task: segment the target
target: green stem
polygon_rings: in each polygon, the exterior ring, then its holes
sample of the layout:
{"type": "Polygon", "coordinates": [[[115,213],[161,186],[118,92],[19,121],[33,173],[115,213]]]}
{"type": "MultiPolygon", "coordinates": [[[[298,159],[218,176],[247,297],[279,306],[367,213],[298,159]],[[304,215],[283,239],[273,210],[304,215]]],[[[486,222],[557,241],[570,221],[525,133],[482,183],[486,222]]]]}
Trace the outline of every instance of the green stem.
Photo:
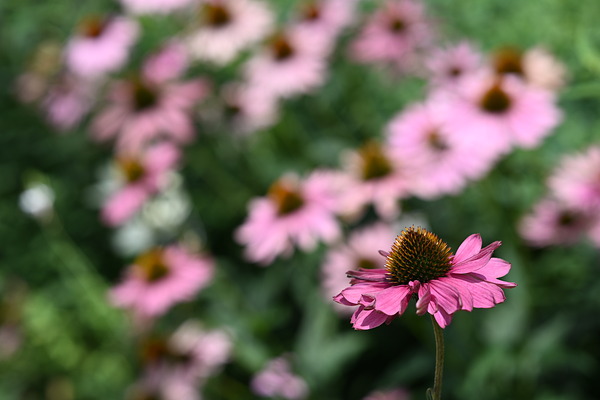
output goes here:
{"type": "Polygon", "coordinates": [[[427,391],[427,396],[428,400],[441,400],[441,394],[444,358],[444,345],[443,332],[442,328],[438,325],[432,314],[431,317],[434,333],[436,348],[436,360],[434,381],[434,385],[433,389],[429,388],[427,391]]]}

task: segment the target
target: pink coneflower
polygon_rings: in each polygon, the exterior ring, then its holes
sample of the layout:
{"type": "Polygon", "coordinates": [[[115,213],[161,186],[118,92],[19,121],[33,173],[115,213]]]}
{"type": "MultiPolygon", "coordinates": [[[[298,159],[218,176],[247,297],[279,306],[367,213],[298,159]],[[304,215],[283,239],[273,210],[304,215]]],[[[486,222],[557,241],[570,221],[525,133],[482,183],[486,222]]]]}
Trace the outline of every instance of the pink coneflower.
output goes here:
{"type": "Polygon", "coordinates": [[[554,172],[548,179],[548,185],[554,196],[571,208],[578,210],[591,211],[597,211],[600,206],[600,146],[593,146],[588,148],[585,152],[569,156],[563,158],[554,172]]]}
{"type": "Polygon", "coordinates": [[[189,64],[188,55],[183,45],[175,41],[166,44],[158,51],[147,58],[144,63],[142,73],[145,78],[155,83],[161,83],[177,79],[185,72],[189,64]]]}
{"type": "Polygon", "coordinates": [[[418,316],[427,313],[432,314],[440,327],[444,328],[451,322],[452,314],[459,310],[470,311],[474,308],[490,308],[506,300],[502,288],[516,287],[515,283],[497,280],[509,272],[511,264],[501,259],[491,257],[494,250],[500,246],[501,242],[495,242],[482,249],[482,240],[478,234],[470,235],[459,247],[455,255],[440,238],[424,229],[411,227],[404,230],[396,239],[390,252],[380,252],[386,259],[385,269],[363,269],[356,271],[348,271],[351,286],[343,290],[333,299],[338,303],[350,306],[358,306],[351,320],[355,329],[364,330],[374,328],[384,323],[389,323],[396,317],[404,313],[413,294],[418,298],[416,306],[418,316]]]}
{"type": "Polygon", "coordinates": [[[102,209],[102,218],[105,223],[112,226],[121,225],[135,214],[149,197],[157,193],[166,182],[167,172],[174,168],[180,156],[179,150],[171,144],[164,143],[153,146],[142,156],[136,156],[124,154],[117,157],[116,163],[122,182],[121,187],[109,197],[102,209]]]}
{"type": "Polygon", "coordinates": [[[329,244],[339,237],[340,231],[337,221],[333,213],[336,197],[331,185],[332,179],[330,175],[324,172],[316,171],[303,181],[291,175],[285,176],[272,185],[267,196],[253,200],[249,206],[249,215],[247,221],[236,231],[236,240],[246,246],[245,255],[250,261],[266,265],[272,262],[274,258],[280,255],[290,256],[296,245],[306,252],[315,248],[319,239],[329,244]]]}
{"type": "Polygon", "coordinates": [[[308,388],[303,379],[292,372],[289,362],[285,357],[279,357],[270,361],[263,370],[258,373],[252,380],[251,385],[253,392],[261,396],[272,398],[278,398],[294,400],[304,399],[308,393],[308,388]]]}
{"type": "Polygon", "coordinates": [[[427,67],[431,74],[431,83],[435,86],[452,86],[458,83],[461,78],[475,72],[481,68],[483,64],[483,58],[480,52],[475,49],[471,43],[464,41],[456,45],[450,47],[433,50],[425,62],[427,67]]]}
{"type": "Polygon", "coordinates": [[[166,14],[187,7],[197,0],[120,0],[123,6],[132,14],[166,14]]]}
{"type": "MultiPolygon", "coordinates": [[[[327,68],[323,52],[324,45],[307,37],[303,37],[297,32],[293,30],[278,32],[268,40],[263,50],[250,59],[245,66],[244,73],[246,80],[250,86],[254,86],[274,96],[287,97],[308,93],[324,83],[327,68]]],[[[317,40],[325,40],[323,37],[317,40]]]]}
{"type": "Polygon", "coordinates": [[[215,63],[221,65],[231,62],[240,51],[259,41],[271,31],[273,23],[273,14],[266,4],[261,1],[251,0],[206,0],[199,5],[200,9],[198,13],[199,27],[187,36],[186,42],[191,53],[195,58],[215,63]]]}
{"type": "Polygon", "coordinates": [[[165,248],[155,248],[139,256],[127,270],[125,274],[125,280],[110,291],[110,300],[115,306],[129,309],[137,316],[144,318],[151,318],[163,314],[174,304],[190,300],[204,287],[212,280],[214,267],[212,260],[205,256],[194,255],[177,246],[170,246],[165,248]]]}
{"type": "Polygon", "coordinates": [[[569,245],[575,243],[581,239],[598,219],[594,213],[585,212],[581,210],[577,210],[567,207],[555,199],[551,198],[545,198],[536,204],[531,213],[525,216],[521,221],[519,225],[519,233],[531,246],[542,247],[553,245],[569,245]]]}
{"type": "Polygon", "coordinates": [[[431,198],[446,194],[456,194],[465,187],[469,179],[476,179],[484,175],[496,160],[499,154],[494,148],[486,145],[486,135],[466,135],[461,131],[452,130],[446,122],[446,116],[435,103],[430,101],[424,104],[417,104],[403,111],[391,120],[387,128],[388,142],[395,153],[401,160],[411,160],[412,172],[411,193],[421,198],[431,198]]]}
{"type": "Polygon", "coordinates": [[[394,390],[378,391],[371,393],[366,397],[362,400],[410,400],[410,394],[406,390],[402,389],[392,389],[394,390]]]}
{"type": "MultiPolygon", "coordinates": [[[[354,231],[349,237],[346,243],[336,245],[329,250],[325,257],[322,267],[322,278],[323,290],[325,298],[330,299],[342,290],[347,286],[347,279],[344,274],[349,268],[355,270],[362,268],[383,268],[385,265],[385,260],[376,253],[386,241],[392,242],[393,233],[391,227],[382,223],[377,224],[354,231]]],[[[345,313],[351,310],[347,307],[336,304],[336,310],[345,313]]]]}
{"type": "Polygon", "coordinates": [[[386,63],[401,66],[405,65],[407,60],[414,59],[416,54],[424,48],[430,45],[433,34],[429,23],[426,19],[423,5],[420,1],[408,0],[391,0],[385,2],[379,9],[375,11],[352,44],[352,56],[357,60],[364,63],[386,63]]]}
{"type": "Polygon", "coordinates": [[[340,185],[343,189],[337,205],[340,214],[354,218],[359,217],[368,205],[372,204],[380,217],[388,220],[396,217],[399,212],[399,200],[408,196],[411,183],[411,175],[403,161],[389,148],[385,148],[374,142],[369,142],[357,151],[346,153],[344,161],[346,170],[340,174],[340,185]]]}
{"type": "Polygon", "coordinates": [[[222,93],[223,104],[223,119],[227,120],[226,123],[230,124],[235,132],[247,135],[270,126],[277,122],[279,112],[278,99],[269,93],[264,91],[259,87],[240,84],[231,84],[226,86],[222,93]]]}
{"type": "Polygon", "coordinates": [[[60,131],[66,131],[76,126],[88,112],[92,106],[95,89],[90,82],[83,81],[72,75],[65,75],[60,77],[58,81],[51,86],[41,104],[42,109],[46,112],[49,123],[60,131]]]}
{"type": "Polygon", "coordinates": [[[552,93],[529,86],[517,77],[508,75],[502,76],[496,76],[485,72],[468,76],[461,80],[455,91],[440,91],[432,96],[446,102],[447,121],[451,128],[466,135],[479,136],[484,135],[486,144],[500,153],[507,152],[512,144],[526,148],[531,148],[537,146],[561,120],[562,116],[555,103],[555,97],[552,93]]]}
{"type": "Polygon", "coordinates": [[[302,3],[293,28],[300,37],[312,37],[311,42],[324,44],[323,54],[329,53],[332,49],[335,43],[336,38],[343,28],[350,24],[353,18],[356,5],[356,0],[310,0],[307,2],[302,3]]]}
{"type": "Polygon", "coordinates": [[[68,68],[75,74],[88,78],[98,78],[108,73],[116,71],[123,66],[127,59],[131,48],[137,39],[139,27],[135,21],[122,17],[90,17],[81,23],[79,33],[70,39],[65,50],[65,61],[68,68]]]}
{"type": "Polygon", "coordinates": [[[160,69],[149,67],[145,69],[146,74],[126,81],[115,82],[109,95],[110,104],[94,119],[92,127],[95,138],[99,140],[105,140],[117,136],[117,145],[121,150],[130,151],[138,151],[152,141],[165,136],[178,143],[187,143],[194,137],[194,128],[189,114],[192,107],[208,93],[207,83],[201,79],[197,79],[179,83],[161,80],[165,78],[172,78],[169,74],[159,73],[160,69]]]}

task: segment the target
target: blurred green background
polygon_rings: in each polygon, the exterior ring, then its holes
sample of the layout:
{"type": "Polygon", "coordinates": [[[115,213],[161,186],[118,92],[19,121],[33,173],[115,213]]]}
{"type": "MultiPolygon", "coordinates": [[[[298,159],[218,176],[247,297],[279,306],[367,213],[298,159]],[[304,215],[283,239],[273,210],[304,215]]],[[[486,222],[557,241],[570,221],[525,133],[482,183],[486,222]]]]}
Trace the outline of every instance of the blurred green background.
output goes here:
{"type": "MultiPolygon", "coordinates": [[[[355,29],[345,33],[332,60],[329,82],[315,93],[286,101],[278,124],[244,143],[213,126],[199,128],[199,139],[186,149],[182,176],[194,208],[185,226],[199,236],[218,262],[216,281],[193,302],[179,305],[160,320],[158,329],[168,332],[190,317],[211,326],[229,328],[236,339],[232,360],[203,389],[204,399],[255,399],[247,383],[269,358],[293,351],[297,371],[309,384],[312,399],[360,399],[376,388],[405,387],[420,399],[433,380],[434,348],[430,322],[410,312],[387,327],[358,333],[321,298],[319,277],[325,246],[310,254],[300,253],[262,269],[243,261],[240,246],[233,241],[232,232],[244,221],[248,199],[264,194],[271,183],[287,170],[305,173],[317,167],[336,167],[342,150],[357,146],[369,137],[379,137],[387,121],[406,105],[425,98],[424,81],[416,79],[395,80],[381,71],[348,61],[345,48],[355,29]]],[[[487,52],[508,44],[525,48],[543,44],[569,67],[569,83],[559,97],[565,121],[535,150],[516,150],[500,162],[489,175],[457,196],[431,201],[408,199],[402,209],[424,213],[433,231],[455,248],[469,233],[480,232],[485,242],[504,241],[497,254],[514,265],[507,279],[520,285],[507,293],[508,301],[493,309],[457,314],[446,332],[444,399],[515,399],[570,400],[600,398],[597,378],[600,374],[600,288],[598,251],[587,242],[564,248],[533,249],[525,245],[516,232],[517,222],[545,192],[544,181],[561,156],[597,143],[600,103],[600,2],[572,0],[428,0],[427,6],[445,44],[467,38],[487,52]]],[[[88,14],[120,10],[112,1],[54,1],[4,0],[0,2],[0,261],[0,326],[14,326],[22,342],[14,353],[0,358],[0,399],[57,400],[120,399],[139,375],[140,366],[133,333],[124,313],[109,306],[105,294],[131,260],[118,254],[111,245],[112,232],[100,223],[97,209],[89,205],[89,190],[98,180],[98,170],[111,156],[111,147],[92,143],[84,126],[65,135],[54,132],[35,108],[15,100],[15,82],[41,43],[65,43],[78,21],[88,14]],[[29,217],[19,209],[19,197],[31,182],[43,182],[55,191],[54,218],[44,223],[29,217]]],[[[144,30],[138,58],[158,40],[178,31],[176,18],[142,18],[144,30]]],[[[236,65],[220,70],[197,66],[197,72],[222,82],[236,75],[236,65]]],[[[284,17],[294,4],[271,0],[284,17]]],[[[374,4],[366,0],[360,7],[370,9],[374,4]]]]}

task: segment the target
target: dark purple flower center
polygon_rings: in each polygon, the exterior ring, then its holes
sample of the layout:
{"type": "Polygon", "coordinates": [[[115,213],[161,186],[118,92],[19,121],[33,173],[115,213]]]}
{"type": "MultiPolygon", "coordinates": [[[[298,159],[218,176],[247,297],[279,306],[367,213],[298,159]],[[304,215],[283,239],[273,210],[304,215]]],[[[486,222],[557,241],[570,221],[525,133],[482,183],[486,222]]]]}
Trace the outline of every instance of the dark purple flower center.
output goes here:
{"type": "Polygon", "coordinates": [[[451,260],[453,255],[449,246],[436,235],[420,227],[413,227],[404,229],[397,237],[387,257],[385,267],[388,272],[388,278],[397,284],[404,285],[416,280],[422,283],[445,276],[451,267],[451,260]]]}
{"type": "Polygon", "coordinates": [[[145,173],[145,169],[138,160],[131,158],[120,158],[117,160],[117,164],[126,181],[129,183],[135,182],[139,180],[143,177],[145,173]]]}
{"type": "Polygon", "coordinates": [[[276,61],[284,61],[290,58],[294,55],[295,51],[289,40],[285,35],[280,33],[281,34],[277,34],[271,39],[270,44],[271,51],[273,56],[276,61]]]}
{"type": "Polygon", "coordinates": [[[138,112],[146,110],[154,107],[158,102],[159,96],[156,90],[143,82],[140,78],[136,78],[132,81],[133,89],[133,108],[138,112]]]}
{"type": "Polygon", "coordinates": [[[388,158],[384,154],[380,146],[373,142],[369,142],[360,149],[359,152],[362,162],[362,179],[366,181],[381,178],[388,175],[393,171],[392,166],[388,158]]]}
{"type": "Polygon", "coordinates": [[[89,38],[97,38],[101,36],[108,24],[108,19],[98,16],[91,16],[86,18],[80,23],[79,27],[79,31],[82,36],[89,38]]]}
{"type": "Polygon", "coordinates": [[[214,28],[221,28],[230,23],[232,18],[230,13],[228,9],[222,4],[215,3],[213,4],[204,4],[202,11],[202,15],[205,22],[210,26],[214,28]]]}
{"type": "Polygon", "coordinates": [[[301,208],[304,204],[304,200],[301,194],[297,190],[282,182],[275,182],[269,190],[268,196],[276,205],[278,215],[280,216],[290,214],[301,208]]]}
{"type": "Polygon", "coordinates": [[[448,76],[452,78],[456,78],[462,75],[463,71],[460,67],[456,66],[452,66],[448,69],[447,74],[448,76]]]}
{"type": "Polygon", "coordinates": [[[135,260],[134,264],[141,276],[148,282],[155,282],[165,278],[169,273],[169,268],[164,260],[162,249],[153,249],[141,255],[135,260]]]}
{"type": "Polygon", "coordinates": [[[502,114],[509,110],[511,106],[511,100],[509,96],[502,88],[500,82],[496,82],[484,93],[480,100],[480,107],[485,111],[494,114],[502,114]]]}
{"type": "Polygon", "coordinates": [[[406,30],[407,26],[406,22],[399,16],[395,16],[391,18],[391,19],[388,26],[390,31],[395,34],[403,33],[406,30]]]}
{"type": "Polygon", "coordinates": [[[155,365],[159,363],[166,363],[178,365],[183,365],[188,364],[193,360],[189,353],[182,352],[176,349],[163,337],[151,337],[143,341],[141,347],[141,358],[143,363],[147,365],[155,365]]]}
{"type": "Polygon", "coordinates": [[[306,21],[313,21],[318,20],[321,16],[321,10],[317,3],[316,2],[312,2],[307,5],[303,9],[301,14],[301,18],[306,21]]]}
{"type": "Polygon", "coordinates": [[[523,75],[522,54],[520,51],[514,48],[507,47],[498,51],[494,56],[493,61],[493,66],[495,71],[499,74],[510,74],[523,75]]]}
{"type": "Polygon", "coordinates": [[[434,131],[433,131],[428,134],[427,138],[427,142],[430,148],[437,152],[443,152],[449,149],[450,148],[447,142],[438,132],[434,131]]]}
{"type": "Polygon", "coordinates": [[[569,227],[575,225],[581,220],[580,215],[573,211],[569,210],[563,210],[563,211],[559,213],[557,221],[560,226],[565,227],[569,227]]]}

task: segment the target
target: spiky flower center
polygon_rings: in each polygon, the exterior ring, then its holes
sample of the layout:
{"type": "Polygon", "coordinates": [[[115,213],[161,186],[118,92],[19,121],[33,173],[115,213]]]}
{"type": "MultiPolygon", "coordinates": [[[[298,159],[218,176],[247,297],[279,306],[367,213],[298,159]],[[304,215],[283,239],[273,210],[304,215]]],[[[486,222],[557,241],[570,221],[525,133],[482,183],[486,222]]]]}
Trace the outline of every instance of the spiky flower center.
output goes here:
{"type": "Polygon", "coordinates": [[[366,181],[381,178],[389,175],[392,171],[392,165],[389,159],[385,155],[379,145],[373,142],[369,142],[358,151],[361,158],[362,166],[362,179],[366,181]]]}
{"type": "Polygon", "coordinates": [[[504,113],[510,109],[511,105],[511,99],[509,95],[502,89],[500,82],[496,82],[484,93],[480,101],[480,106],[483,110],[493,114],[500,114],[504,113]]]}
{"type": "Polygon", "coordinates": [[[141,255],[135,260],[134,264],[137,268],[141,276],[148,282],[155,282],[165,278],[169,273],[169,268],[165,262],[163,249],[153,249],[141,255]]]}
{"type": "Polygon", "coordinates": [[[304,204],[304,200],[301,193],[296,188],[290,187],[291,185],[286,182],[279,181],[272,185],[268,193],[268,197],[275,203],[278,215],[280,216],[290,214],[301,208],[304,204]]]}
{"type": "Polygon", "coordinates": [[[126,181],[129,183],[137,182],[139,180],[143,177],[145,173],[145,169],[138,160],[131,158],[121,158],[117,160],[117,164],[126,181]]]}
{"type": "Polygon", "coordinates": [[[493,66],[495,71],[499,74],[510,74],[523,75],[522,54],[519,50],[512,48],[504,48],[497,52],[494,57],[493,62],[493,66]]]}
{"type": "Polygon", "coordinates": [[[108,24],[108,19],[98,16],[89,16],[82,21],[79,26],[79,31],[82,36],[89,38],[97,38],[101,36],[108,24]]]}
{"type": "Polygon", "coordinates": [[[295,51],[288,38],[284,34],[280,33],[277,34],[271,39],[270,44],[271,51],[273,56],[276,61],[282,61],[286,60],[290,58],[294,55],[295,51]]]}
{"type": "Polygon", "coordinates": [[[437,152],[442,152],[449,149],[449,146],[446,140],[436,131],[433,131],[428,134],[427,139],[427,143],[431,149],[432,149],[437,152]]]}
{"type": "Polygon", "coordinates": [[[182,352],[176,349],[163,337],[153,337],[147,339],[142,343],[141,350],[141,357],[143,362],[148,365],[156,364],[162,362],[167,362],[173,364],[186,364],[190,362],[191,358],[190,354],[182,352]]]}
{"type": "Polygon", "coordinates": [[[221,4],[205,4],[201,12],[204,21],[210,26],[214,28],[220,28],[230,23],[232,18],[230,12],[226,7],[221,4]]]}
{"type": "Polygon", "coordinates": [[[397,236],[392,248],[387,257],[385,267],[388,272],[389,279],[395,283],[403,285],[415,280],[423,283],[446,275],[451,267],[451,260],[452,254],[451,250],[446,243],[441,240],[438,236],[422,228],[413,226],[404,230],[397,236]]]}
{"type": "Polygon", "coordinates": [[[302,12],[302,18],[307,21],[314,21],[319,19],[321,15],[321,10],[319,6],[316,2],[312,2],[307,5],[304,8],[302,12]]]}
{"type": "Polygon", "coordinates": [[[390,21],[388,26],[390,31],[395,34],[399,34],[405,31],[407,27],[407,25],[405,21],[399,16],[394,16],[390,21]]]}

